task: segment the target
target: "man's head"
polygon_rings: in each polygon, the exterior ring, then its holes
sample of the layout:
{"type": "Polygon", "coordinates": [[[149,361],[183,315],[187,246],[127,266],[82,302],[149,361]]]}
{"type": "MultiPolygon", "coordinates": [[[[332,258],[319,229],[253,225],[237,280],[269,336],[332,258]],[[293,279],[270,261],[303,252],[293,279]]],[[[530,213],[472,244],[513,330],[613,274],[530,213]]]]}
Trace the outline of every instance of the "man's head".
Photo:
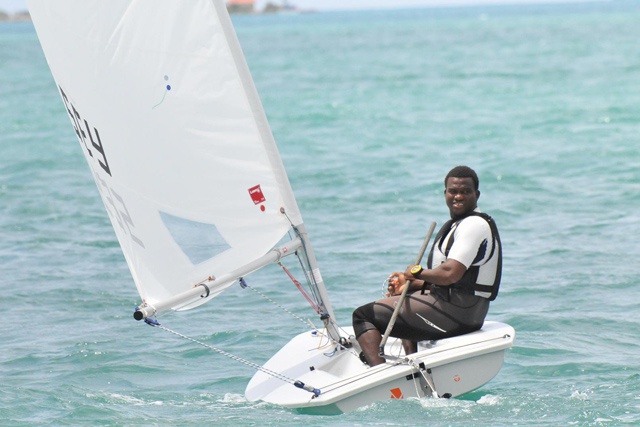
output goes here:
{"type": "Polygon", "coordinates": [[[444,182],[445,186],[444,194],[446,203],[450,211],[451,218],[460,218],[465,216],[477,207],[477,201],[480,197],[479,182],[477,175],[474,170],[466,166],[457,166],[450,171],[445,178],[444,182]]]}

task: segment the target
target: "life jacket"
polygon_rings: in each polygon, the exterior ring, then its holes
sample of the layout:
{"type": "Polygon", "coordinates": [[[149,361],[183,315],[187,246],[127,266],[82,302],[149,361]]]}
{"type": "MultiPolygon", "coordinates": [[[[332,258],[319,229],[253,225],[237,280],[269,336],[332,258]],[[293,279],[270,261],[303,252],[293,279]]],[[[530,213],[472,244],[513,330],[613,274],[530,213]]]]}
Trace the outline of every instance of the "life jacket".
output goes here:
{"type": "Polygon", "coordinates": [[[433,255],[436,245],[441,252],[447,257],[454,242],[454,236],[451,235],[444,250],[442,249],[443,239],[450,231],[455,223],[469,216],[479,216],[486,220],[490,227],[492,236],[492,247],[491,252],[485,263],[492,259],[495,254],[496,245],[498,248],[498,259],[496,269],[496,276],[492,285],[477,284],[477,280],[480,266],[473,266],[469,267],[461,279],[457,282],[449,286],[438,288],[448,288],[462,293],[475,295],[486,298],[492,301],[497,297],[501,280],[502,262],[502,247],[498,230],[493,218],[487,214],[473,211],[461,219],[451,219],[444,224],[436,236],[435,240],[428,257],[428,267],[432,268],[433,255]],[[486,294],[490,294],[487,298],[486,294]]]}

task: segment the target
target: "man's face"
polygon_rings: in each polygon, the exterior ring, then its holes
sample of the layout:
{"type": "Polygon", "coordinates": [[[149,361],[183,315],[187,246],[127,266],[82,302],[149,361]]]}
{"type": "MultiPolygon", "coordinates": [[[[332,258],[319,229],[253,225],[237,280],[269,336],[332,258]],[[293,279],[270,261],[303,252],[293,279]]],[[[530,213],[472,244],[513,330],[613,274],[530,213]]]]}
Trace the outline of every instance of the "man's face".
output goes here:
{"type": "Polygon", "coordinates": [[[445,190],[445,199],[452,218],[460,217],[475,209],[477,205],[477,201],[480,195],[480,192],[475,190],[474,182],[472,178],[461,178],[452,177],[448,178],[445,190]]]}

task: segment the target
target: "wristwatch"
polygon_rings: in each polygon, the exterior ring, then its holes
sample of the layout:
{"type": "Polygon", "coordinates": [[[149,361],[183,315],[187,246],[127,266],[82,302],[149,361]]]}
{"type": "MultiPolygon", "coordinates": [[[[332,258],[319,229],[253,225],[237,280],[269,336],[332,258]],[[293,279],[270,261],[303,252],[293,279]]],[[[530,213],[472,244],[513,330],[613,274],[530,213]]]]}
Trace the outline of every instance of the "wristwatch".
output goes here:
{"type": "Polygon", "coordinates": [[[411,274],[416,277],[423,271],[423,267],[420,265],[416,265],[412,267],[410,271],[411,274]]]}

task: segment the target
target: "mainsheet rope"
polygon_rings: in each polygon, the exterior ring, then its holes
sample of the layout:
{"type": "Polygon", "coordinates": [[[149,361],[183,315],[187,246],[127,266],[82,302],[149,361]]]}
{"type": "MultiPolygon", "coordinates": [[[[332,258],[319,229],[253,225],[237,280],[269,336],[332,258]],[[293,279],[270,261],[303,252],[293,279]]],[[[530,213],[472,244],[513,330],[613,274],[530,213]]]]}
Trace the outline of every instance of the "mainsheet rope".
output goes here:
{"type": "Polygon", "coordinates": [[[199,345],[245,365],[285,382],[289,383],[297,387],[313,393],[315,398],[321,394],[320,389],[305,384],[301,381],[292,379],[280,373],[268,369],[262,366],[212,346],[163,326],[158,322],[156,320],[147,318],[145,321],[148,325],[158,328],[199,345]]]}

